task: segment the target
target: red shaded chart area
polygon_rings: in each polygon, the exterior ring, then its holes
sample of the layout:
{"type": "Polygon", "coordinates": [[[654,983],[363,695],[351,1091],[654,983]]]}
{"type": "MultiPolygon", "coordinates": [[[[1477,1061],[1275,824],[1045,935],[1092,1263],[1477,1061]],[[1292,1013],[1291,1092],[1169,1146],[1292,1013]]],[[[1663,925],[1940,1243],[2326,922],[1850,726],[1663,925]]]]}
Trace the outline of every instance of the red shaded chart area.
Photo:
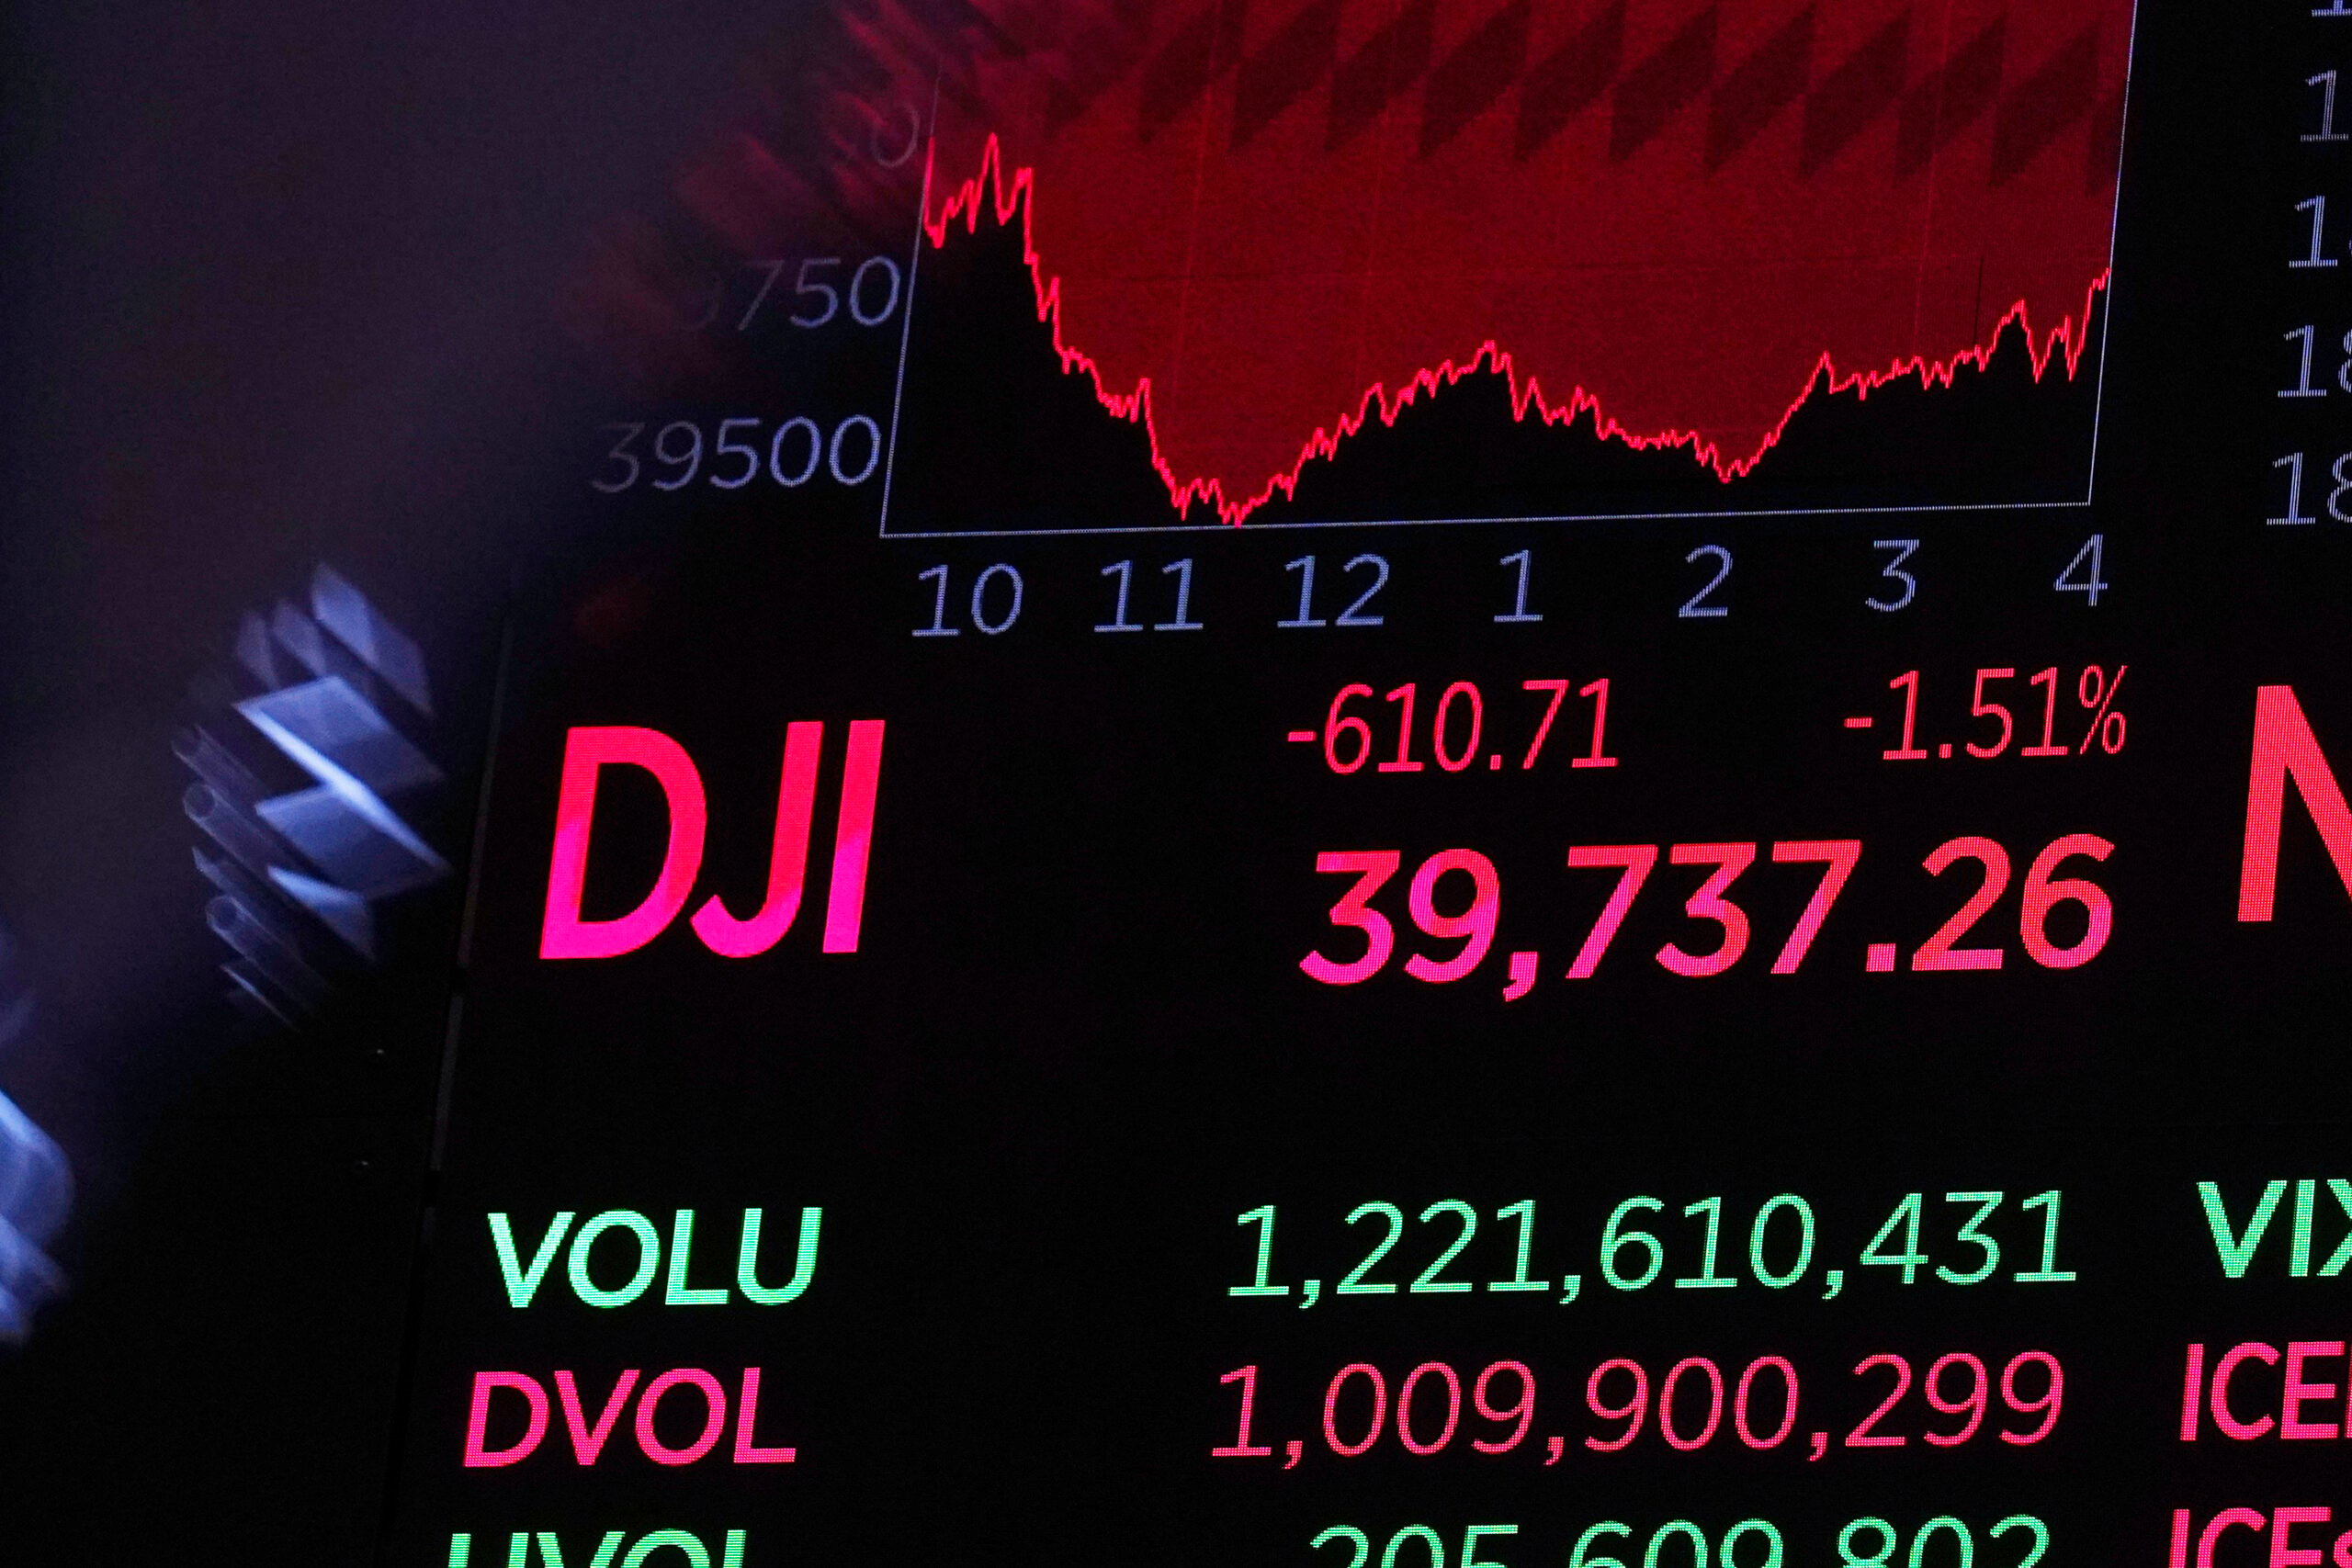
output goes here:
{"type": "Polygon", "coordinates": [[[1202,498],[1238,522],[1359,425],[1482,363],[1508,372],[1521,419],[1590,414],[1604,434],[1638,446],[1680,446],[1730,484],[1761,462],[1826,364],[1839,389],[1905,377],[1935,381],[1985,354],[2003,323],[2022,323],[2038,374],[2074,374],[2109,258],[2132,0],[1319,0],[1159,7],[1042,50],[1021,45],[1024,14],[1007,1],[1000,49],[942,95],[925,215],[932,245],[952,245],[982,220],[1024,222],[1040,307],[1070,373],[1091,375],[1112,412],[1146,421],[1173,505],[1202,498]]]}

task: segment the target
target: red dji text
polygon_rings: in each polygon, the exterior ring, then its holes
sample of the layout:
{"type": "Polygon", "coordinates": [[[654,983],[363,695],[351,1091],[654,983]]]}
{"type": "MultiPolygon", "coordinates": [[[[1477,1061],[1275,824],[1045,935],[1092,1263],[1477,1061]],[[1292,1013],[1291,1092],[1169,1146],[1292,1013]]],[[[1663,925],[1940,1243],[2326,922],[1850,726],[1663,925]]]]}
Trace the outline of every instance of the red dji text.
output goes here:
{"type": "MultiPolygon", "coordinates": [[[[644,946],[668,927],[685,906],[702,864],[707,813],[701,778],[682,745],[657,730],[634,727],[577,727],[567,731],[540,950],[543,959],[609,958],[644,946]],[[669,835],[655,884],[632,911],[613,919],[585,919],[582,909],[598,776],[603,767],[635,766],[653,774],[666,800],[669,835]]],[[[787,726],[765,897],[757,913],[739,919],[714,894],[693,914],[690,924],[706,947],[725,957],[741,958],[763,953],[783,938],[797,916],[803,890],[825,725],[820,721],[796,721],[787,726]]],[[[849,723],[822,947],[825,953],[854,953],[858,945],[885,721],[875,719],[849,723]]]]}

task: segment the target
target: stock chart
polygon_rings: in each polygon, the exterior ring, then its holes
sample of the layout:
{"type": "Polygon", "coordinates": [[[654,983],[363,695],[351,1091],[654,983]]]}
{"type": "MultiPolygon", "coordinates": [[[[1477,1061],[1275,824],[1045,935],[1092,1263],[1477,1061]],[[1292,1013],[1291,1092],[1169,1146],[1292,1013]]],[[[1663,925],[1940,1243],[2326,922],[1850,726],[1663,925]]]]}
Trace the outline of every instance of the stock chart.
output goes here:
{"type": "MultiPolygon", "coordinates": [[[[381,1561],[441,1568],[759,1568],[816,1561],[1187,1563],[1279,1568],[2284,1568],[2352,1565],[2352,774],[2345,575],[2352,564],[2352,118],[2345,0],[855,0],[756,57],[642,201],[605,217],[566,261],[548,333],[577,408],[537,501],[560,539],[500,608],[482,765],[440,857],[456,920],[384,1483],[381,1561]]],[[[340,790],[357,719],[287,754],[340,790]]]]}

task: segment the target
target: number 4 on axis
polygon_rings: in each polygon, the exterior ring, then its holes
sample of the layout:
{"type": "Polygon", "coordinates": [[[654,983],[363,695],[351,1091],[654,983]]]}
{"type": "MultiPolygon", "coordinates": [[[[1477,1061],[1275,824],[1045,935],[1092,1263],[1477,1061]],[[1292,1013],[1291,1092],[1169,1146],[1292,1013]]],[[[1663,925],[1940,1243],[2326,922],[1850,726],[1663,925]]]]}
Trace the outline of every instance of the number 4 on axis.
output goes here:
{"type": "Polygon", "coordinates": [[[2081,593],[2088,605],[2097,606],[2101,593],[2109,586],[2103,577],[2104,535],[2095,533],[2086,540],[2054,581],[2052,587],[2057,592],[2081,593]]]}

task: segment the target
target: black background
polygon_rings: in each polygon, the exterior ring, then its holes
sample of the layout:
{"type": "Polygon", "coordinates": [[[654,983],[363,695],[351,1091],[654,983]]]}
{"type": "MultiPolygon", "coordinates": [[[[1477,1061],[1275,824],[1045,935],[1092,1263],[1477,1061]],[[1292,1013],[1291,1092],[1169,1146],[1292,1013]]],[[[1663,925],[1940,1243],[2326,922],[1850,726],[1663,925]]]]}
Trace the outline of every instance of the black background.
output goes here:
{"type": "MultiPolygon", "coordinates": [[[[2171,1507],[2331,1501],[2332,1450],[2172,1442],[2183,1343],[2341,1336],[2327,1281],[2221,1283],[2191,1184],[2329,1175],[2347,1075],[2334,1049],[2351,915],[2311,829],[2290,806],[2277,922],[2233,920],[2254,687],[2288,681],[2339,759],[2352,723],[2340,652],[2341,526],[2270,530],[2279,452],[2326,441],[2333,405],[2279,404],[2281,331],[2337,309],[2333,274],[2287,272],[2303,234],[2291,205],[2340,173],[2293,136],[2340,23],[2149,5],[2137,43],[2095,506],[2064,512],[1182,534],[1159,538],[877,541],[871,493],[590,497],[585,415],[560,400],[506,477],[511,593],[449,588],[415,565],[411,605],[476,604],[428,640],[459,669],[451,732],[498,735],[459,1009],[445,1031],[457,897],[417,913],[419,962],[353,1002],[328,1045],[242,1046],[153,1098],[175,1108],[80,1259],[81,1289],[7,1374],[8,1508],[31,1541],[86,1539],[91,1498],[143,1494],[158,1540],[260,1528],[359,1560],[389,1512],[394,1561],[440,1562],[454,1529],[498,1562],[507,1529],[752,1529],[753,1563],[818,1552],[1296,1562],[1325,1525],[1521,1523],[1504,1562],[1551,1561],[1592,1519],[1778,1520],[1796,1562],[1824,1562],[1843,1519],[1958,1514],[1981,1530],[2007,1512],[2040,1513],[2075,1560],[2158,1553],[2171,1507]],[[2068,1415],[2041,1449],[1758,1457],[1738,1450],[1493,1461],[1309,1458],[1299,1472],[1229,1472],[1227,1369],[1262,1363],[1261,1440],[1313,1434],[1311,1398],[1340,1363],[1527,1359],[1544,1378],[1535,1432],[1563,1432],[1598,1359],[1791,1355],[1833,1430],[1861,1355],[2030,1348],[2065,1360],[2068,1415]],[[784,724],[830,721],[889,724],[863,951],[818,956],[812,910],[771,954],[720,961],[678,928],[622,960],[548,965],[534,951],[564,728],[651,724],[695,757],[714,802],[706,888],[756,894],[784,724]],[[741,1207],[765,1207],[775,1258],[800,1203],[827,1208],[817,1287],[783,1309],[504,1307],[481,1214],[692,1207],[722,1258],[741,1207]],[[706,1365],[727,1380],[763,1366],[765,1425],[802,1450],[789,1470],[657,1472],[620,1436],[596,1472],[560,1458],[469,1475],[456,1464],[472,1371],[706,1365]],[[1864,863],[1799,976],[1762,973],[1812,879],[1750,871],[1751,956],[1729,976],[1688,982],[1648,963],[1693,879],[1662,867],[1595,980],[1559,978],[1608,879],[1561,868],[1566,844],[1860,837],[1864,863]],[[1611,677],[1613,771],[1519,773],[1334,777],[1283,732],[1317,724],[1340,684],[1478,681],[1499,724],[1522,679],[1611,677]],[[1534,994],[1503,1005],[1496,958],[1462,984],[1318,987],[1296,971],[1340,885],[1311,872],[1318,849],[1487,852],[1504,874],[1503,939],[1546,955],[1534,994]],[[1226,1299],[1249,1258],[1238,1211],[1277,1201],[1291,1279],[1351,1262],[1339,1218],[1364,1200],[1497,1205],[1539,1199],[1538,1272],[1582,1271],[1586,1295],[1272,1303],[1226,1299]],[[1959,899],[1917,862],[1949,837],[1984,832],[2026,859],[2064,831],[2109,837],[2115,938],[2086,968],[2050,974],[2012,948],[1998,975],[1863,975],[1862,942],[1918,943],[1959,899]],[[1730,1258],[1757,1201],[1805,1193],[1852,1281],[1838,1301],[1600,1291],[1591,1240],[1618,1199],[1649,1192],[1668,1208],[1724,1193],[1730,1258]],[[1887,764],[1841,717],[1892,709],[1887,679],[1920,669],[1925,740],[1955,739],[1974,669],[2131,664],[2121,755],[1887,764]],[[2063,1188],[2071,1286],[1863,1284],[1850,1257],[1903,1192],[2063,1188]],[[1380,628],[1278,631],[1307,552],[1391,563],[1380,628]],[[1023,573],[1024,615],[1004,636],[922,639],[938,563],[960,588],[997,560],[1023,573]],[[1104,637],[1110,562],[1134,559],[1140,604],[1175,557],[1194,558],[1196,633],[1104,637]],[[1918,600],[1893,616],[1868,610],[1886,537],[1917,538],[1918,600]],[[1736,555],[1722,620],[1678,619],[1711,543],[1736,555]],[[2095,607],[2051,581],[2096,531],[2110,587],[2095,607]],[[1535,626],[1500,626],[1518,549],[1533,550],[1535,626]]],[[[690,408],[779,415],[874,384],[888,344],[805,368],[755,346],[690,408]]],[[[621,904],[651,864],[650,806],[616,779],[594,887],[621,904]]],[[[918,381],[908,431],[956,419],[951,380],[918,381]]],[[[1006,460],[1052,468],[1071,439],[1038,423],[1006,460]]]]}

